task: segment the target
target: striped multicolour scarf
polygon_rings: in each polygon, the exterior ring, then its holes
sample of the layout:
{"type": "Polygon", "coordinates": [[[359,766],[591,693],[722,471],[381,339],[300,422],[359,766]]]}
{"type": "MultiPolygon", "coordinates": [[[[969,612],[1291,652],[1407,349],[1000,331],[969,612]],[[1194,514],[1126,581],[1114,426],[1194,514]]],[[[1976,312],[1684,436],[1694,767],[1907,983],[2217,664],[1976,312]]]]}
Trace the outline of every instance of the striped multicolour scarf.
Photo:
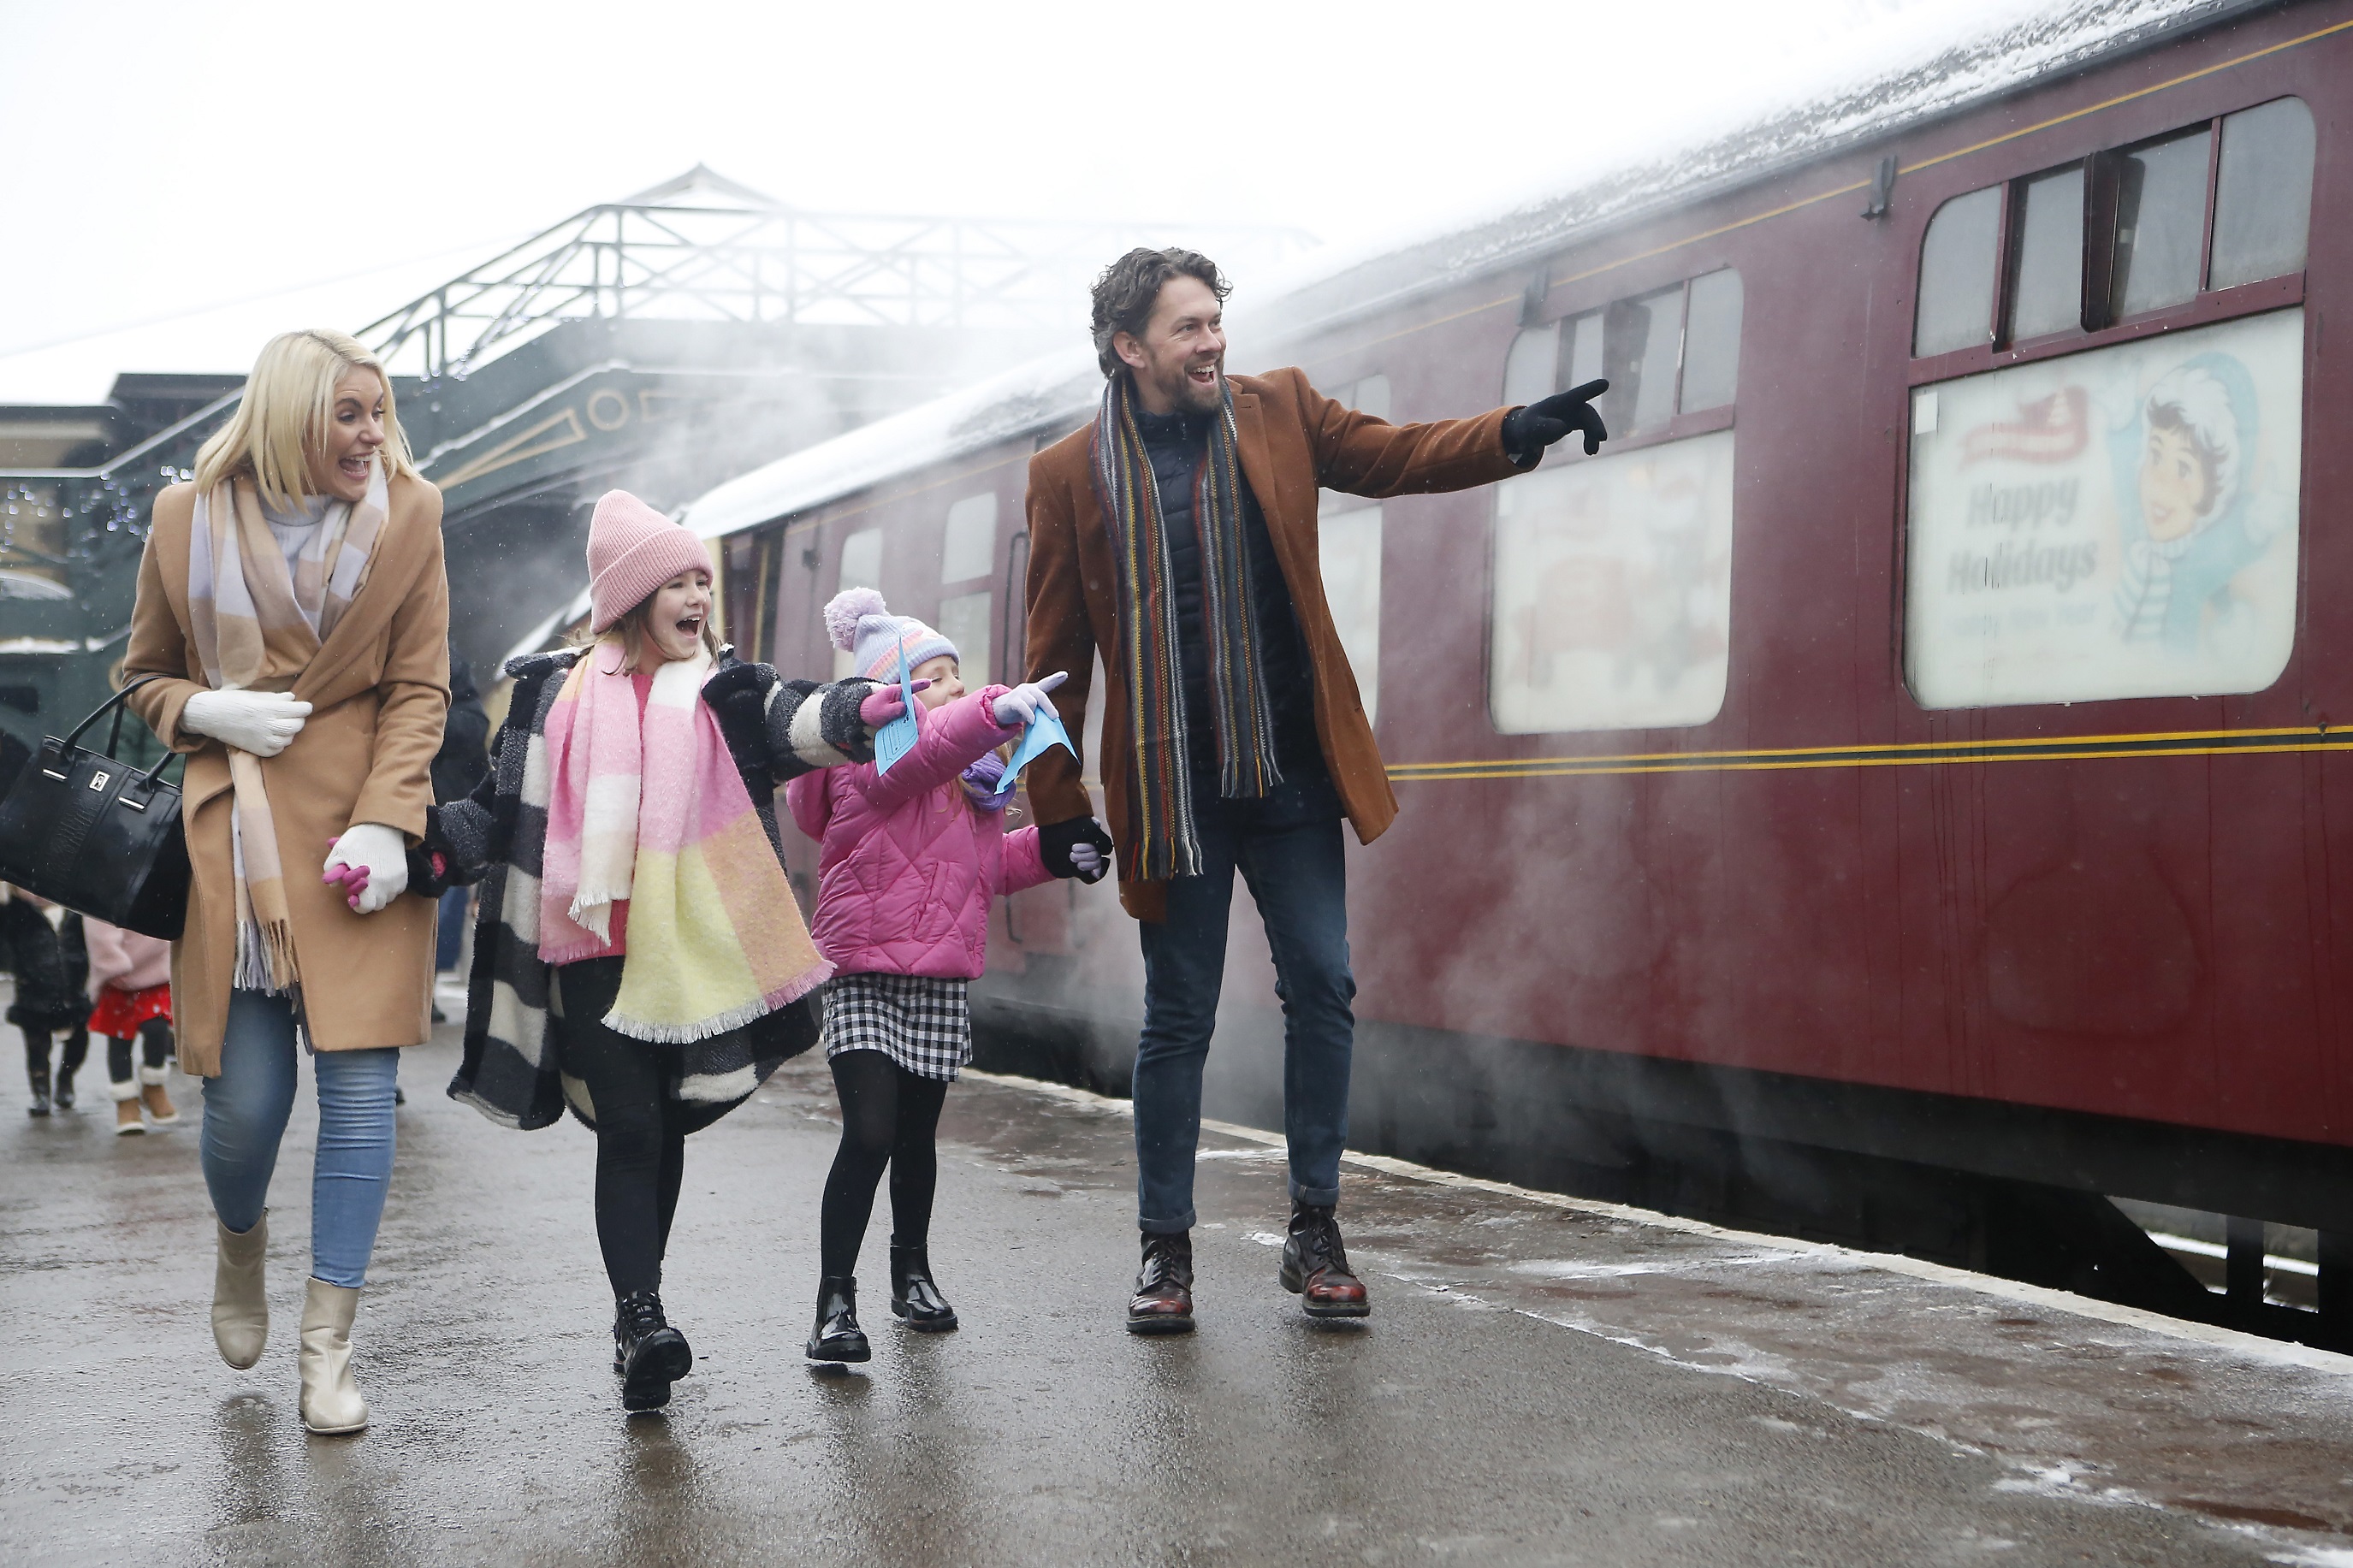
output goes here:
{"type": "Polygon", "coordinates": [[[816,947],[713,714],[700,695],[713,665],[709,653],[662,664],[651,676],[641,714],[635,676],[617,671],[618,649],[599,644],[575,661],[549,711],[545,728],[550,788],[540,902],[539,951],[545,963],[559,964],[625,952],[622,983],[605,1024],[622,1035],[653,1043],[686,1044],[742,1027],[802,997],[830,975],[832,966],[816,947]]]}
{"type": "MultiPolygon", "coordinates": [[[[189,610],[194,642],[209,685],[216,689],[290,690],[364,584],[373,548],[389,511],[384,464],[374,460],[365,494],[357,504],[335,502],[299,553],[291,571],[249,480],[227,481],[195,498],[189,550],[189,610]]],[[[260,760],[239,749],[227,748],[233,796],[232,854],[238,931],[234,987],[285,994],[300,985],[282,864],[260,760]]]]}
{"type": "MultiPolygon", "coordinates": [[[[1155,880],[1199,873],[1202,862],[1193,818],[1187,727],[1166,526],[1151,465],[1136,420],[1130,376],[1122,373],[1108,381],[1090,447],[1115,564],[1119,663],[1128,701],[1141,834],[1122,847],[1122,879],[1155,880]]],[[[1235,415],[1228,387],[1197,480],[1194,518],[1199,534],[1204,625],[1219,747],[1221,795],[1228,799],[1261,797],[1281,782],[1251,591],[1235,415]]]]}

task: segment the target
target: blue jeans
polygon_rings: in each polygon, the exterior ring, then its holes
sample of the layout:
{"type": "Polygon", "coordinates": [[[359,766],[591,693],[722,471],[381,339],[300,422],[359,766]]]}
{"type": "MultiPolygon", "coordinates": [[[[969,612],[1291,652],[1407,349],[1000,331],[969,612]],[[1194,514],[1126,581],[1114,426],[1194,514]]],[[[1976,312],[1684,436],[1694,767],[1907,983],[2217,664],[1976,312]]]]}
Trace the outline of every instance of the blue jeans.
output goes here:
{"type": "MultiPolygon", "coordinates": [[[[311,1274],[328,1284],[361,1288],[384,1207],[394,1159],[396,1048],[379,1048],[312,1054],[320,1117],[313,1175],[311,1274]]],[[[298,1051],[294,1011],[290,998],[240,991],[232,992],[218,1075],[206,1079],[200,1162],[219,1223],[233,1232],[249,1231],[259,1221],[295,1095],[298,1051]]]]}
{"type": "Polygon", "coordinates": [[[1196,814],[1205,870],[1168,883],[1166,921],[1140,925],[1145,972],[1145,1023],[1137,1051],[1133,1087],[1141,1229],[1164,1234],[1186,1231],[1195,1224],[1193,1188],[1203,1073],[1221,991],[1235,871],[1246,880],[1269,937],[1284,1017],[1284,1110],[1292,1196],[1299,1202],[1326,1205],[1337,1201],[1339,1161],[1346,1141],[1355,989],[1347,946],[1341,804],[1321,770],[1303,779],[1289,778],[1263,799],[1225,800],[1196,788],[1196,814]]]}

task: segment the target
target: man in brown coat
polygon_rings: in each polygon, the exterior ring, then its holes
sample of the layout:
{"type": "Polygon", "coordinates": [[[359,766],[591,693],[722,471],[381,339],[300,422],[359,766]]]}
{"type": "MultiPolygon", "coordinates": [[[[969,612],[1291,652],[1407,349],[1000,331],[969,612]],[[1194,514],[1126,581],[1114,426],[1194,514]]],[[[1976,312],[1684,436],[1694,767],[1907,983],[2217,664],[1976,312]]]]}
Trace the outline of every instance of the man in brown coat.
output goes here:
{"type": "Polygon", "coordinates": [[[1028,774],[1048,866],[1072,876],[1070,848],[1082,840],[1117,850],[1122,904],[1142,921],[1146,1017],[1133,1079],[1144,1259],[1126,1321],[1136,1333],[1192,1329],[1190,1229],[1203,1067],[1215,1024],[1234,874],[1246,878],[1268,932],[1285,1016],[1285,1117],[1293,1209],[1279,1277],[1312,1317],[1365,1317],[1370,1305],[1348,1264],[1334,1214],[1346,1128],[1353,1021],[1340,819],[1369,844],[1398,809],[1323,592],[1316,510],[1319,488],[1373,497],[1461,489],[1523,472],[1573,428],[1593,453],[1606,434],[1590,403],[1606,383],[1471,419],[1395,426],[1320,395],[1297,369],[1228,379],[1220,306],[1229,286],[1208,258],[1190,251],[1136,249],[1108,268],[1093,289],[1092,333],[1107,386],[1097,421],[1035,457],[1029,475],[1028,668],[1071,673],[1057,706],[1082,713],[1098,650],[1107,673],[1101,759],[1109,837],[1092,816],[1078,758],[1050,752],[1028,774]]]}

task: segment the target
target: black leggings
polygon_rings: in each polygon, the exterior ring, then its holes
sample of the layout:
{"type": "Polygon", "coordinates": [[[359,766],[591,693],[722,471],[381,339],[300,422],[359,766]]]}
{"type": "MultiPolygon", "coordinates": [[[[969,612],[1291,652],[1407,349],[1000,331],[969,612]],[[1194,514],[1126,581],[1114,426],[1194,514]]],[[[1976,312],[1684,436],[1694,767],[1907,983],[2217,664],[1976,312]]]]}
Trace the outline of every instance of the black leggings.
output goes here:
{"type": "MultiPolygon", "coordinates": [[[[20,1030],[24,1039],[29,1073],[46,1076],[49,1068],[52,1032],[27,1027],[20,1030]]],[[[87,1027],[78,1025],[66,1031],[66,1037],[58,1063],[60,1073],[69,1078],[75,1074],[86,1059],[89,1042],[87,1027]]]]}
{"type": "Polygon", "coordinates": [[[828,1278],[853,1275],[877,1187],[886,1164],[890,1169],[894,1247],[925,1247],[936,1182],[935,1132],[948,1083],[909,1073],[881,1050],[860,1048],[832,1057],[829,1063],[841,1101],[844,1133],[824,1189],[821,1215],[821,1272],[828,1278]]]}
{"type": "Polygon", "coordinates": [[[679,1105],[670,1091],[676,1052],[617,1034],[601,1023],[617,993],[623,959],[602,957],[563,966],[556,976],[565,1017],[558,1021],[565,1069],[584,1081],[592,1105],[598,1142],[594,1208],[603,1258],[616,1300],[660,1288],[661,1267],[681,1189],[685,1131],[679,1105]]]}
{"type": "MultiPolygon", "coordinates": [[[[172,1026],[163,1018],[150,1018],[139,1026],[138,1040],[143,1047],[144,1065],[152,1071],[160,1071],[170,1055],[174,1043],[172,1026]]],[[[108,1061],[110,1080],[118,1085],[132,1082],[133,1076],[133,1040],[128,1037],[108,1037],[108,1061]]]]}

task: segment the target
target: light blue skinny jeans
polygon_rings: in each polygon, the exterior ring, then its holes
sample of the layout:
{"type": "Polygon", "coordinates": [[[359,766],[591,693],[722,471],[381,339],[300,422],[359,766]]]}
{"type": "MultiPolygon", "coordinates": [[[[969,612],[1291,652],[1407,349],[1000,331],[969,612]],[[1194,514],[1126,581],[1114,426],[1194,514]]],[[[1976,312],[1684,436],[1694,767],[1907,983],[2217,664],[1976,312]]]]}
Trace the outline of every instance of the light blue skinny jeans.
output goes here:
{"type": "MultiPolygon", "coordinates": [[[[313,1278],[353,1289],[363,1286],[389,1184],[394,1158],[396,1048],[312,1053],[320,1120],[313,1173],[311,1242],[313,1278]]],[[[288,997],[232,992],[218,1075],[206,1079],[200,1161],[216,1215],[229,1231],[247,1232],[259,1222],[296,1091],[298,1045],[293,1005],[288,997]]]]}

